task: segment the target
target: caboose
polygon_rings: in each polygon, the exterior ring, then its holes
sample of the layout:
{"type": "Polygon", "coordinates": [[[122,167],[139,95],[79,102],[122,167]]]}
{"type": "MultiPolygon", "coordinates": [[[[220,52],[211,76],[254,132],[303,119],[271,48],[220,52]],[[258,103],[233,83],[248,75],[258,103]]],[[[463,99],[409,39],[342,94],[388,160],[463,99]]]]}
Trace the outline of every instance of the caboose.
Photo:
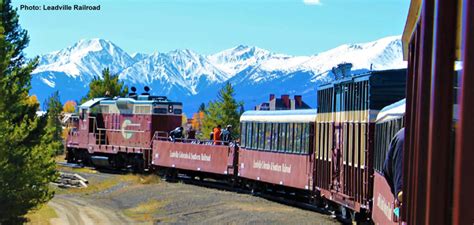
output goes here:
{"type": "Polygon", "coordinates": [[[147,169],[151,161],[152,140],[154,135],[161,135],[166,136],[169,131],[181,125],[182,117],[182,103],[172,101],[163,96],[153,96],[148,93],[149,88],[145,87],[145,93],[137,94],[136,89],[132,87],[132,92],[125,97],[103,98],[95,98],[90,100],[79,106],[77,114],[71,117],[70,128],[66,142],[67,152],[67,161],[100,167],[125,168],[133,168],[139,170],[147,169]]]}

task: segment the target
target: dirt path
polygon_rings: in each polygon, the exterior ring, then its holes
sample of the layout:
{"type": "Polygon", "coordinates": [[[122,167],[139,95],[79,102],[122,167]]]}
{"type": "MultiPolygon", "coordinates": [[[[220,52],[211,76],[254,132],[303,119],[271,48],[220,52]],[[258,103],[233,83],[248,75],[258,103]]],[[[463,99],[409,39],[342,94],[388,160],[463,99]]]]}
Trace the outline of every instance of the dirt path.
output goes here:
{"type": "Polygon", "coordinates": [[[67,225],[65,224],[74,225],[101,224],[133,224],[133,222],[128,219],[124,216],[116,211],[109,209],[97,206],[78,198],[67,197],[63,196],[56,196],[49,204],[56,212],[59,217],[51,219],[51,224],[56,225],[67,225]]]}
{"type": "Polygon", "coordinates": [[[160,177],[152,176],[147,178],[136,175],[124,174],[111,174],[80,170],[74,170],[90,181],[87,189],[56,189],[56,195],[48,204],[56,213],[57,217],[50,220],[52,225],[67,224],[75,225],[98,224],[242,224],[325,224],[341,224],[327,215],[326,215],[289,206],[270,201],[256,196],[186,184],[179,182],[175,183],[163,181],[160,177]]]}

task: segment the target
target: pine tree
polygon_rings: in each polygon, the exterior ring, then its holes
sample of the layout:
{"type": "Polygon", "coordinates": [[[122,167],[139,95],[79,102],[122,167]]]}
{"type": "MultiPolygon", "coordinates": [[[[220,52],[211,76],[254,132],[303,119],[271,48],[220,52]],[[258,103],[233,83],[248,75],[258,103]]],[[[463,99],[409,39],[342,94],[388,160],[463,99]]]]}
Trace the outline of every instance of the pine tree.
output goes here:
{"type": "Polygon", "coordinates": [[[208,139],[210,133],[215,126],[220,125],[224,128],[227,124],[232,126],[232,137],[234,140],[239,137],[240,131],[240,127],[239,123],[240,119],[240,109],[243,103],[236,101],[234,97],[234,90],[231,84],[228,81],[223,88],[219,90],[216,101],[210,101],[206,110],[204,118],[202,122],[202,132],[200,138],[203,139],[208,139]]]}
{"type": "Polygon", "coordinates": [[[205,112],[206,111],[206,107],[204,103],[200,103],[202,104],[199,106],[198,112],[205,112]]]}
{"type": "Polygon", "coordinates": [[[119,81],[119,76],[116,74],[111,74],[109,68],[105,68],[102,72],[102,78],[97,76],[90,82],[89,87],[89,91],[87,95],[80,101],[83,102],[93,98],[109,96],[110,97],[121,96],[125,96],[128,92],[128,88],[123,81],[119,81]]]}
{"type": "Polygon", "coordinates": [[[64,151],[64,147],[62,141],[63,141],[62,136],[62,127],[60,119],[61,113],[63,107],[60,101],[59,94],[58,90],[48,98],[44,105],[47,110],[47,115],[46,113],[47,118],[46,131],[48,135],[51,135],[52,139],[52,145],[56,155],[62,154],[64,151]]]}
{"type": "Polygon", "coordinates": [[[57,177],[53,155],[52,137],[45,132],[46,120],[35,115],[40,104],[28,95],[31,85],[31,73],[37,65],[39,59],[27,60],[23,52],[29,41],[27,32],[20,27],[18,15],[11,5],[10,0],[1,0],[0,5],[0,108],[0,224],[11,224],[23,222],[22,216],[32,209],[52,198],[53,193],[49,188],[49,183],[57,177]]]}

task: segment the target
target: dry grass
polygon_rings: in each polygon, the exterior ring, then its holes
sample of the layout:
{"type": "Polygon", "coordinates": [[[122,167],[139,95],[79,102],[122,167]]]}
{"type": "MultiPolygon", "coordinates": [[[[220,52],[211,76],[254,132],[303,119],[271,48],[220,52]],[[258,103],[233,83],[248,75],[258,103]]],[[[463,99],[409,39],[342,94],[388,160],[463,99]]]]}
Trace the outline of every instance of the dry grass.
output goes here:
{"type": "Polygon", "coordinates": [[[74,168],[66,166],[63,166],[58,164],[57,166],[57,170],[62,171],[74,173],[86,173],[93,174],[98,173],[97,171],[91,168],[86,167],[82,168],[74,168]]]}
{"type": "Polygon", "coordinates": [[[50,224],[50,220],[54,218],[57,218],[58,216],[53,208],[46,204],[43,204],[39,209],[34,211],[30,211],[26,216],[28,220],[27,224],[38,225],[48,225],[50,224]]]}
{"type": "MultiPolygon", "coordinates": [[[[132,208],[131,208],[124,210],[124,215],[125,215],[134,220],[142,222],[151,221],[153,221],[153,214],[163,208],[168,204],[166,203],[168,202],[155,200],[154,199],[147,202],[143,203],[142,203],[132,208]]],[[[164,219],[159,220],[163,222],[164,219]]]]}

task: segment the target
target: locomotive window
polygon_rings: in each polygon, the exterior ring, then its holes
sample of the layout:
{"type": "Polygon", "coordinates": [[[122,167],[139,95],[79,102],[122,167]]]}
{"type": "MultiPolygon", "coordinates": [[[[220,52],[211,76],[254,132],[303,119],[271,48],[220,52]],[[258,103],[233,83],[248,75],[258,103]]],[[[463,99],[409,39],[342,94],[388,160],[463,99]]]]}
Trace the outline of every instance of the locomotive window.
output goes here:
{"type": "Polygon", "coordinates": [[[278,149],[279,133],[279,124],[277,123],[273,123],[272,128],[272,145],[271,150],[273,151],[277,151],[278,149]]]}
{"type": "Polygon", "coordinates": [[[246,146],[246,142],[245,144],[246,138],[246,124],[247,123],[243,122],[240,124],[241,128],[241,146],[244,147],[246,146]]]}
{"type": "Polygon", "coordinates": [[[182,109],[174,109],[174,114],[182,114],[182,109]]]}
{"type": "Polygon", "coordinates": [[[153,111],[154,114],[165,114],[167,113],[167,109],[165,108],[154,108],[153,111]]]}
{"type": "Polygon", "coordinates": [[[265,150],[266,150],[270,151],[272,146],[271,143],[272,145],[272,124],[270,123],[266,123],[265,134],[265,139],[266,141],[265,146],[265,150]]]}

